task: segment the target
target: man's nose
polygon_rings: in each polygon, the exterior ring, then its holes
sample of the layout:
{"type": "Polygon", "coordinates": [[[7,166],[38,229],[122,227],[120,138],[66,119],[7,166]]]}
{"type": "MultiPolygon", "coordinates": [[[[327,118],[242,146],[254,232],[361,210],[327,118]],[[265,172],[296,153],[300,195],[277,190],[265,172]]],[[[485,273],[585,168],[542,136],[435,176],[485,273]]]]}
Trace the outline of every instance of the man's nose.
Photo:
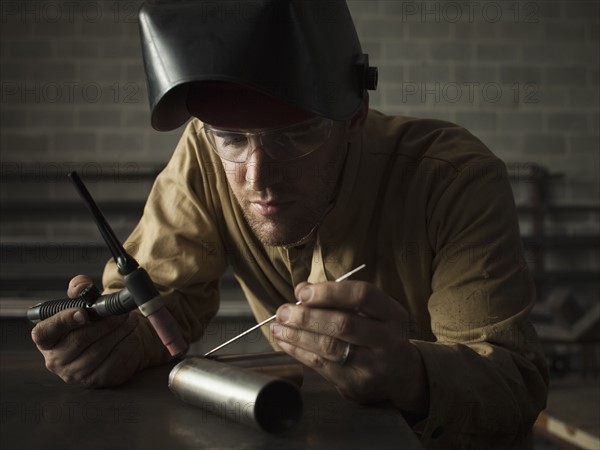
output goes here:
{"type": "Polygon", "coordinates": [[[266,153],[259,143],[254,143],[245,164],[246,166],[246,181],[254,191],[261,191],[283,180],[283,167],[270,157],[266,153]]]}

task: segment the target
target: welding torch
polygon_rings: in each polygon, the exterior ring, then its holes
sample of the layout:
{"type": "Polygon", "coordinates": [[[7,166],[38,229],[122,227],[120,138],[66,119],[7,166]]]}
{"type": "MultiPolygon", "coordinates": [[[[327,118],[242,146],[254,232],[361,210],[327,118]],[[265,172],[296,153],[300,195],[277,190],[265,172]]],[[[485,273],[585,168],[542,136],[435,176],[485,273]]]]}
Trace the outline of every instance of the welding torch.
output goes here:
{"type": "Polygon", "coordinates": [[[75,170],[68,175],[91,213],[116,263],[119,273],[123,276],[125,288],[118,292],[101,296],[97,288],[92,285],[83,290],[76,299],[68,299],[52,300],[40,303],[27,310],[27,317],[31,322],[35,323],[48,318],[64,309],[76,307],[84,308],[92,321],[102,317],[127,313],[137,308],[149,321],[161,340],[172,356],[182,356],[186,351],[188,346],[182,335],[178,324],[165,306],[164,300],[157,290],[148,274],[133,257],[128,254],[120,243],[75,170]]]}

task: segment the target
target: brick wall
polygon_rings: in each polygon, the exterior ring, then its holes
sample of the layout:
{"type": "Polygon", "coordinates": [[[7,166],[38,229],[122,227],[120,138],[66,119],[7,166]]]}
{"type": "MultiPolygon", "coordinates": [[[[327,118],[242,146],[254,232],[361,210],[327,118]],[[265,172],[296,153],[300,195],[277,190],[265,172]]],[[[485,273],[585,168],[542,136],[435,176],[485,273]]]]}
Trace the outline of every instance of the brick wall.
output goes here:
{"type": "MultiPolygon", "coordinates": [[[[450,120],[466,126],[503,159],[522,166],[542,165],[565,176],[552,183],[551,201],[562,204],[596,204],[600,203],[599,148],[599,2],[563,1],[365,1],[348,1],[363,47],[380,70],[380,89],[371,95],[371,105],[387,113],[434,117],[450,120]]],[[[136,20],[139,1],[2,1],[0,23],[1,100],[0,117],[2,174],[11,173],[18,182],[2,183],[1,201],[73,198],[72,190],[54,175],[78,167],[83,174],[103,171],[118,178],[119,172],[142,163],[162,164],[168,159],[182,130],[161,134],[151,129],[136,20]],[[18,174],[29,172],[20,182],[18,174]]],[[[95,233],[92,227],[85,229],[67,220],[58,224],[38,220],[8,221],[2,218],[2,241],[78,239],[95,233]]],[[[597,209],[548,219],[549,230],[569,234],[598,234],[600,219],[597,209]]],[[[146,183],[129,183],[125,188],[107,183],[94,186],[94,194],[101,198],[122,195],[132,198],[144,198],[150,186],[146,183]]],[[[587,268],[600,268],[597,249],[578,249],[575,256],[557,257],[551,263],[567,265],[576,257],[587,268]]],[[[124,235],[132,224],[120,224],[124,235]]],[[[522,189],[516,186],[517,198],[522,189]]]]}
{"type": "Polygon", "coordinates": [[[567,174],[564,189],[556,193],[556,200],[581,203],[598,202],[600,198],[599,170],[599,25],[600,21],[599,2],[563,1],[493,1],[471,2],[436,1],[360,1],[349,2],[364,47],[381,67],[381,89],[372,99],[372,104],[385,112],[442,118],[464,125],[482,139],[490,148],[507,161],[533,162],[567,174]]]}

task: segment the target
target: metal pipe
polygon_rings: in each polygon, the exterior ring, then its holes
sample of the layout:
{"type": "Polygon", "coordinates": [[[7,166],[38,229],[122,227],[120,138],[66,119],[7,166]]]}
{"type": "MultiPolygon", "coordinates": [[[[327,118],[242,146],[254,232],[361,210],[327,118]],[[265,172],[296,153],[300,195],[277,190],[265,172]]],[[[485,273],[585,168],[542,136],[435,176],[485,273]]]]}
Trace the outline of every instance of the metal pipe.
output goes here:
{"type": "Polygon", "coordinates": [[[249,370],[200,357],[190,357],[175,366],[171,371],[169,377],[169,387],[174,394],[183,401],[208,410],[213,413],[238,422],[251,425],[268,432],[277,433],[291,428],[302,416],[302,397],[297,387],[289,381],[249,370]]]}
{"type": "Polygon", "coordinates": [[[304,366],[285,352],[280,351],[278,352],[268,352],[244,354],[236,354],[208,357],[212,360],[242,368],[249,369],[272,376],[286,379],[296,385],[300,388],[302,386],[304,373],[304,366]]]}

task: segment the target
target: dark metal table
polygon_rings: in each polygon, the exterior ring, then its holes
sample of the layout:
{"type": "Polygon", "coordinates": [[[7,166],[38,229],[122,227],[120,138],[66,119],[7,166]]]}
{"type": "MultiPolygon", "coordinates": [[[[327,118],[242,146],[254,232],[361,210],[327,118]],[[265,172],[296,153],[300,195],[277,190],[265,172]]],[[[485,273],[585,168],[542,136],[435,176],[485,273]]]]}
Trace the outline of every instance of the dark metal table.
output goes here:
{"type": "Polygon", "coordinates": [[[29,351],[15,352],[0,352],[1,414],[0,447],[4,450],[15,449],[197,449],[201,448],[282,449],[355,449],[376,448],[419,449],[423,448],[402,417],[390,408],[382,406],[361,406],[341,398],[334,388],[313,371],[306,371],[302,392],[304,403],[304,413],[301,422],[288,432],[277,435],[271,435],[217,416],[178,400],[167,388],[168,375],[172,365],[149,369],[137,375],[133,381],[119,388],[90,390],[64,384],[60,379],[46,371],[41,354],[29,351]]]}

